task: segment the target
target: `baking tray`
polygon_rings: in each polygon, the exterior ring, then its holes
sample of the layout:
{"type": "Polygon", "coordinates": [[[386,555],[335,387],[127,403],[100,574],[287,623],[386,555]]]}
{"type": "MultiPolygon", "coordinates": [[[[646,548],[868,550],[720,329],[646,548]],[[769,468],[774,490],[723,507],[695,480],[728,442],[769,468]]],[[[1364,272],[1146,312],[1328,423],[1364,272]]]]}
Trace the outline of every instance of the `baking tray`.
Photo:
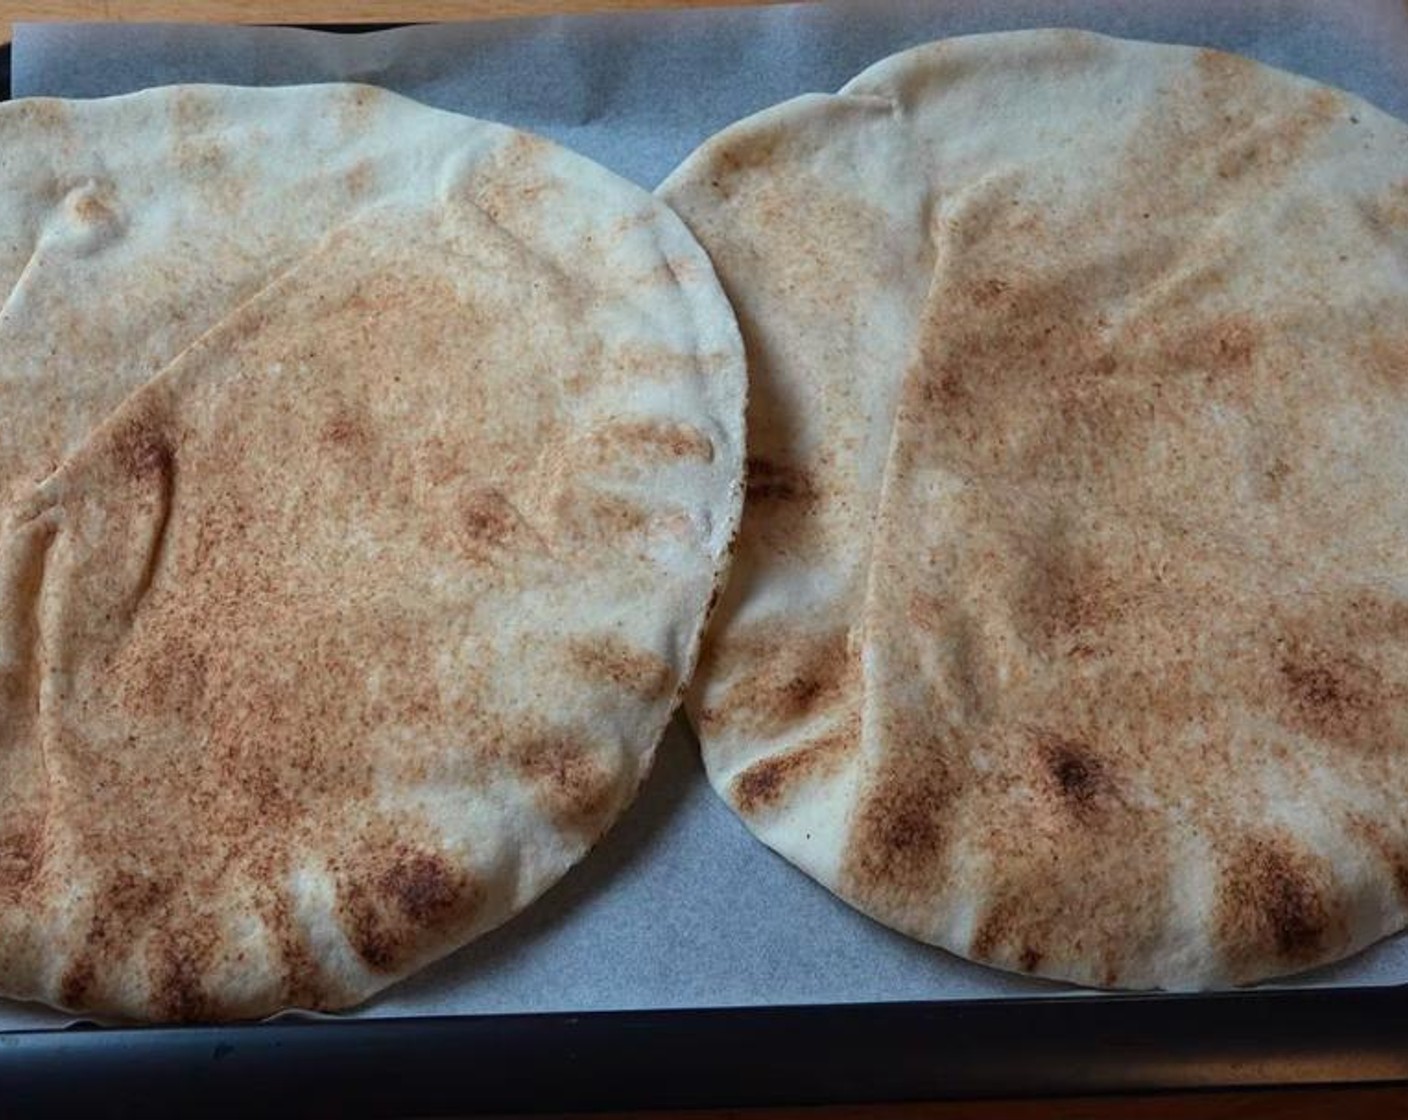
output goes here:
{"type": "MultiPolygon", "coordinates": [[[[990,1098],[1408,1082],[1408,986],[1244,991],[1197,995],[1141,994],[675,1010],[272,1022],[234,1026],[101,1028],[79,1023],[66,1029],[0,1032],[0,1116],[249,1114],[460,1115],[990,1098]]],[[[9,97],[10,46],[0,46],[0,101],[9,97]]]]}

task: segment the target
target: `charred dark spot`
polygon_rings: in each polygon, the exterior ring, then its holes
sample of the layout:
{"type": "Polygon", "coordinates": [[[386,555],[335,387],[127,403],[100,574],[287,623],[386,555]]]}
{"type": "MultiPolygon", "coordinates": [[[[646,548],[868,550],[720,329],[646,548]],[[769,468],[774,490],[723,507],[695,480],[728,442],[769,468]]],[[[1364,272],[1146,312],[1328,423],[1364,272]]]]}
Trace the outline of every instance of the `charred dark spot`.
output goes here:
{"type": "Polygon", "coordinates": [[[1081,800],[1088,800],[1098,787],[1097,772],[1088,760],[1075,757],[1066,757],[1056,765],[1053,772],[1062,791],[1066,796],[1081,800]]]}
{"type": "Polygon", "coordinates": [[[1028,972],[1034,972],[1041,964],[1043,957],[1043,953],[1029,944],[1023,949],[1019,959],[1019,963],[1022,970],[1028,972]]]}
{"type": "Polygon", "coordinates": [[[1103,764],[1086,742],[1047,731],[1039,731],[1035,735],[1038,749],[1054,789],[1063,803],[1078,815],[1083,816],[1095,807],[1102,796],[1110,790],[1110,782],[1103,764]]]}

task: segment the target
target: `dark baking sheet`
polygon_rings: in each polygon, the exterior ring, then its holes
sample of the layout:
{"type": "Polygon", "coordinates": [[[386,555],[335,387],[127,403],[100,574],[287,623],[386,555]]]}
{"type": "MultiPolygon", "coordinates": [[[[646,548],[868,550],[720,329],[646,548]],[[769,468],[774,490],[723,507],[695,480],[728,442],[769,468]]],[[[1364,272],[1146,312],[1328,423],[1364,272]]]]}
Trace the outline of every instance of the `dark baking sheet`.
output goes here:
{"type": "Polygon", "coordinates": [[[255,1114],[468,1115],[658,1107],[681,1108],[1063,1095],[1408,1080],[1408,995],[1400,988],[963,1002],[290,1023],[208,1028],[77,1029],[0,1035],[0,1114],[251,1115],[255,1114]]]}
{"type": "MultiPolygon", "coordinates": [[[[1238,991],[1211,995],[1134,995],[689,1010],[318,1021],[193,1028],[93,1028],[0,1033],[0,1115],[246,1115],[250,1114],[469,1115],[658,1107],[680,1108],[1097,1094],[1219,1088],[1408,1082],[1408,987],[1238,991]]],[[[10,47],[0,45],[0,93],[9,94],[10,47]]]]}

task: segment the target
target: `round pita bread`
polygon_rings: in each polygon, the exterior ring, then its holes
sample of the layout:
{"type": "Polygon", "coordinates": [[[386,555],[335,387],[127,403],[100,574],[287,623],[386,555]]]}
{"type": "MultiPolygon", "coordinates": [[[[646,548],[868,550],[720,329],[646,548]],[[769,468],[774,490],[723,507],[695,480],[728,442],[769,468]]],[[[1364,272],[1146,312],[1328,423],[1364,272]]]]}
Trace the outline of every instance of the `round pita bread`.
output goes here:
{"type": "Polygon", "coordinates": [[[749,495],[734,573],[689,701],[712,782],[760,838],[860,909],[895,928],[987,964],[1100,986],[1197,988],[1247,982],[1334,960],[1404,926],[1408,903],[1408,128],[1355,98],[1227,54],[1045,30],[949,40],[886,59],[832,97],[805,97],[732,127],[702,147],[661,188],[710,252],[739,313],[752,368],[749,495]]]}
{"type": "Polygon", "coordinates": [[[11,506],[0,532],[0,992],[77,1011],[172,1020],[254,1017],[285,1007],[345,1007],[507,919],[576,863],[634,795],[688,673],[741,506],[744,359],[731,312],[703,252],[664,205],[578,156],[499,125],[456,120],[462,141],[419,169],[432,189],[361,208],[122,403],[50,476],[11,506]]]}

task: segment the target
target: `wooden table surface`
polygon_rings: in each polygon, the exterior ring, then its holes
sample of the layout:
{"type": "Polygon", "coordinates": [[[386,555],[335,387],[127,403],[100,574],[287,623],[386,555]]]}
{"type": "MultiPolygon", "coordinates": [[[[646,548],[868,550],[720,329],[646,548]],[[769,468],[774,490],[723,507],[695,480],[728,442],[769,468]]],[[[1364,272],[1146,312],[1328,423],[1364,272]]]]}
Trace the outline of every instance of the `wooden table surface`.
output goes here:
{"type": "Polygon", "coordinates": [[[768,3],[779,0],[0,0],[0,44],[10,39],[10,24],[27,21],[93,20],[134,22],[163,20],[194,22],[291,23],[422,22],[517,17],[552,13],[680,7],[716,7],[768,3]]]}
{"type": "MultiPolygon", "coordinates": [[[[1192,1120],[1248,1120],[1254,1116],[1282,1120],[1364,1120],[1371,1117],[1408,1117],[1408,1087],[1367,1087],[1053,1100],[747,1110],[654,1114],[658,1120],[1192,1120]]],[[[0,0],[0,44],[9,41],[11,23],[24,21],[71,20],[147,21],[164,20],[261,23],[418,22],[515,17],[550,13],[700,6],[716,7],[776,0],[18,0],[0,0]]]]}

